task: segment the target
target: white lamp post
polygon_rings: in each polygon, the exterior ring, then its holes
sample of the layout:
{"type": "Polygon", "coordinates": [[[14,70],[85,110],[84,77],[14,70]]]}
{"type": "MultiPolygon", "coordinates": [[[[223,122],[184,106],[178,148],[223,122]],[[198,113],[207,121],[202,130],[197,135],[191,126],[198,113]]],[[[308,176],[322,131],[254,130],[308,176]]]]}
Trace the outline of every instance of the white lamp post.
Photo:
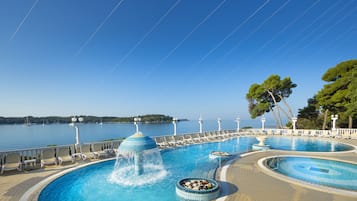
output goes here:
{"type": "Polygon", "coordinates": [[[240,118],[239,115],[236,119],[237,127],[237,132],[239,132],[240,128],[240,118]]]}
{"type": "Polygon", "coordinates": [[[338,115],[331,115],[332,123],[332,130],[335,131],[336,129],[336,122],[338,118],[338,115]]]}
{"type": "Polygon", "coordinates": [[[219,118],[217,119],[218,127],[218,131],[221,131],[222,130],[221,125],[221,118],[219,118]]]}
{"type": "Polygon", "coordinates": [[[138,122],[142,121],[141,120],[141,118],[139,117],[135,117],[134,120],[134,124],[136,127],[136,133],[139,133],[139,127],[138,122]]]}
{"type": "Polygon", "coordinates": [[[297,117],[292,117],[293,129],[294,132],[296,129],[296,127],[297,117]]]}
{"type": "Polygon", "coordinates": [[[266,119],[263,115],[261,119],[262,127],[263,132],[265,129],[265,123],[266,119]]]}
{"type": "Polygon", "coordinates": [[[198,121],[199,125],[199,132],[202,133],[202,128],[203,120],[201,116],[200,116],[198,121]]]}
{"type": "Polygon", "coordinates": [[[172,122],[174,126],[174,136],[176,136],[177,132],[177,128],[176,124],[178,119],[177,118],[173,118],[172,122]]]}
{"type": "Polygon", "coordinates": [[[78,117],[72,117],[71,121],[72,121],[73,124],[71,124],[75,127],[76,137],[75,135],[76,141],[75,146],[78,147],[80,143],[79,133],[79,129],[77,125],[76,124],[76,123],[80,123],[83,122],[84,119],[81,117],[76,118],[78,117]]]}

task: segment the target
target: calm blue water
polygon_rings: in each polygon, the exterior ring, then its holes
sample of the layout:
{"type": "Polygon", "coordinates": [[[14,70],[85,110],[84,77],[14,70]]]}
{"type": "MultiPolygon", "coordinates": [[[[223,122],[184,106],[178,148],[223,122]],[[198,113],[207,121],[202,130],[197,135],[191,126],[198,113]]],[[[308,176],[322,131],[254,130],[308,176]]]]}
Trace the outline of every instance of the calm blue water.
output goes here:
{"type": "Polygon", "coordinates": [[[283,157],[278,160],[277,169],[273,170],[287,176],[312,183],[322,185],[338,188],[357,191],[357,165],[353,164],[330,160],[300,157],[283,157]]]}
{"type": "Polygon", "coordinates": [[[139,200],[152,201],[172,201],[177,200],[175,192],[175,185],[178,180],[187,177],[206,177],[213,178],[214,171],[218,164],[218,160],[209,160],[209,153],[214,150],[219,150],[231,152],[243,152],[249,150],[252,144],[257,142],[254,138],[246,137],[222,142],[188,146],[175,149],[162,151],[161,154],[163,161],[164,167],[168,173],[164,179],[153,184],[136,187],[127,187],[109,183],[108,178],[113,170],[114,166],[114,161],[110,161],[98,164],[78,170],[61,177],[53,182],[42,191],[39,201],[56,200],[67,201],[71,200],[84,201],[100,200],[107,201],[135,201],[139,200]]]}
{"type": "MultiPolygon", "coordinates": [[[[102,200],[106,201],[115,200],[123,200],[128,201],[132,200],[159,201],[170,201],[177,200],[175,193],[175,183],[180,179],[187,177],[205,177],[212,178],[215,169],[218,165],[218,160],[209,160],[209,153],[216,150],[234,153],[239,153],[251,150],[251,145],[259,142],[253,137],[241,137],[222,142],[208,143],[204,144],[187,146],[175,149],[161,151],[164,167],[168,173],[165,178],[155,183],[138,187],[127,187],[109,183],[108,178],[113,170],[114,166],[114,161],[110,161],[94,165],[84,168],[78,170],[59,178],[46,187],[42,192],[39,199],[40,201],[55,200],[60,200],[64,201],[69,200],[89,200],[102,200]]],[[[325,141],[315,140],[309,144],[304,141],[297,141],[296,146],[305,151],[313,151],[313,148],[321,144],[325,144],[325,141]]],[[[283,147],[289,147],[292,143],[286,138],[282,138],[283,140],[274,137],[266,139],[276,148],[279,149],[283,147]]],[[[326,145],[326,151],[332,151],[326,145]]],[[[346,145],[346,149],[351,148],[346,145]]]]}
{"type": "MultiPolygon", "coordinates": [[[[30,148],[39,147],[44,147],[51,144],[62,145],[75,143],[75,129],[67,124],[53,124],[49,125],[33,125],[29,126],[19,125],[0,125],[0,151],[5,151],[9,150],[30,148]]],[[[130,136],[135,132],[135,125],[128,123],[112,124],[105,124],[101,125],[97,124],[84,124],[78,125],[80,132],[80,139],[81,143],[100,141],[104,140],[130,136]]],[[[153,136],[168,135],[173,133],[173,126],[171,122],[166,124],[140,124],[140,129],[146,136],[153,136]]],[[[177,130],[178,134],[198,132],[199,128],[199,125],[197,121],[185,121],[177,123],[177,130]]],[[[203,122],[203,130],[208,131],[217,130],[217,122],[212,120],[207,120],[203,122]]],[[[242,127],[247,126],[260,127],[260,120],[242,120],[240,126],[242,127]]],[[[236,129],[236,123],[232,120],[222,120],[222,129],[236,129]]]]}
{"type": "Polygon", "coordinates": [[[286,150],[299,151],[306,151],[323,152],[340,151],[344,151],[351,150],[354,148],[352,147],[347,145],[326,140],[318,140],[311,138],[305,138],[285,137],[268,137],[264,143],[270,145],[271,150],[272,149],[286,150]]]}

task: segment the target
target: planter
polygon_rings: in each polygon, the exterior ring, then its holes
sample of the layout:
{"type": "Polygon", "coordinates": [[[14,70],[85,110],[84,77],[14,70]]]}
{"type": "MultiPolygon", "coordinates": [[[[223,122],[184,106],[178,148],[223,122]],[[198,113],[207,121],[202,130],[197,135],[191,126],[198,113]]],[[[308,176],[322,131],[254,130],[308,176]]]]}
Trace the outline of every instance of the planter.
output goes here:
{"type": "Polygon", "coordinates": [[[176,193],[179,197],[184,199],[187,200],[207,201],[215,199],[219,196],[220,191],[220,187],[218,183],[215,181],[210,179],[202,178],[186,178],[179,180],[176,184],[176,193]]]}

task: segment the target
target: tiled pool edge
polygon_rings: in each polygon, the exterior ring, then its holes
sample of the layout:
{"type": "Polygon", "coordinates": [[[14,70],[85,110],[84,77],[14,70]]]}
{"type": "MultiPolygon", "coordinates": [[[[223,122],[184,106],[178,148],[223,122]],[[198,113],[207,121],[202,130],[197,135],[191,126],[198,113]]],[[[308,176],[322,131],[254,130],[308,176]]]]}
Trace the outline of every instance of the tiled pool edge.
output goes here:
{"type": "Polygon", "coordinates": [[[339,189],[311,183],[296,179],[277,173],[271,170],[267,167],[264,165],[264,161],[271,158],[280,157],[307,157],[321,159],[333,160],[337,161],[350,163],[357,164],[356,162],[326,157],[320,156],[312,156],[290,155],[274,155],[272,156],[264,157],[259,159],[257,162],[258,166],[262,171],[264,173],[269,176],[271,176],[275,178],[280,180],[307,188],[332,194],[336,194],[344,196],[355,197],[357,197],[357,192],[339,189]]]}

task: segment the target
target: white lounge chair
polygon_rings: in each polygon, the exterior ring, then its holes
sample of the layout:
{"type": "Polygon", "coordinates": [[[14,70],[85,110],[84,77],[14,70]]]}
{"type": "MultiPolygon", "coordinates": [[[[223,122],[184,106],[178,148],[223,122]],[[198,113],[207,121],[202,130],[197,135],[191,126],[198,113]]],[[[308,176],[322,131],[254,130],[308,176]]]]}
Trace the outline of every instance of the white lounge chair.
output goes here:
{"type": "Polygon", "coordinates": [[[185,145],[184,141],[182,136],[173,136],[173,138],[177,146],[181,146],[185,145]]]}
{"type": "Polygon", "coordinates": [[[96,156],[96,158],[100,158],[104,157],[105,158],[109,157],[109,153],[103,149],[103,145],[101,144],[93,144],[92,150],[93,152],[96,156]]]}
{"type": "Polygon", "coordinates": [[[2,175],[4,171],[11,170],[16,170],[20,171],[22,170],[22,166],[21,157],[19,153],[10,153],[6,154],[2,165],[1,168],[1,173],[2,175]]]}
{"type": "Polygon", "coordinates": [[[69,147],[59,147],[57,150],[57,156],[59,164],[61,165],[66,162],[69,162],[74,163],[74,158],[71,154],[70,156],[69,147]]]}
{"type": "Polygon", "coordinates": [[[156,143],[159,147],[160,148],[162,149],[170,147],[168,146],[170,145],[166,142],[165,138],[161,137],[156,137],[154,138],[156,143]]]}
{"type": "Polygon", "coordinates": [[[84,160],[89,159],[95,159],[97,155],[90,150],[90,144],[84,144],[82,145],[81,146],[82,159],[84,160]]]}
{"type": "Polygon", "coordinates": [[[42,168],[46,165],[57,165],[57,160],[55,156],[55,152],[54,149],[50,148],[52,149],[46,149],[42,150],[41,155],[41,168],[42,168]]]}

